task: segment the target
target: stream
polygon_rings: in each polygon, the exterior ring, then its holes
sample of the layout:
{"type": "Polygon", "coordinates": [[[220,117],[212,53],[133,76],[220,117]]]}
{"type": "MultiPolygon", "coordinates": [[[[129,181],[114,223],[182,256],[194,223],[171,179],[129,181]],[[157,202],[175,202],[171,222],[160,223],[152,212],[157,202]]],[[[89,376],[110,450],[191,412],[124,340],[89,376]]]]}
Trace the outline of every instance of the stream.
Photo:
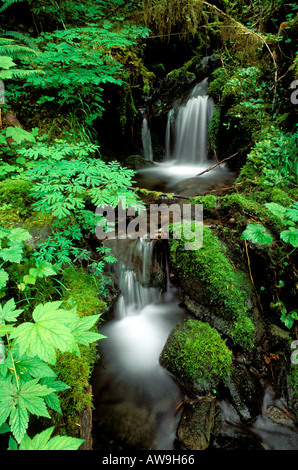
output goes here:
{"type": "MultiPolygon", "coordinates": [[[[178,290],[171,282],[166,246],[161,241],[144,238],[134,240],[110,240],[106,242],[118,260],[111,273],[120,290],[120,295],[100,332],[107,337],[99,342],[100,359],[95,368],[92,379],[94,402],[93,430],[94,450],[183,450],[176,438],[176,434],[183,407],[179,406],[183,399],[180,389],[175,380],[159,363],[159,357],[169,334],[178,322],[188,316],[182,307],[178,290]]],[[[137,175],[138,186],[152,190],[175,193],[184,196],[194,196],[209,191],[220,191],[232,184],[236,176],[223,165],[198,177],[198,173],[215,164],[207,156],[207,128],[213,109],[213,102],[207,95],[207,80],[196,86],[184,102],[177,102],[169,113],[167,126],[165,130],[165,160],[161,163],[154,163],[154,151],[151,144],[148,120],[144,118],[142,134],[145,158],[153,163],[150,167],[140,170],[137,175]]],[[[263,408],[259,417],[250,425],[243,425],[237,412],[227,400],[217,400],[217,406],[221,413],[223,421],[220,437],[211,443],[210,449],[239,449],[298,450],[298,433],[281,422],[276,423],[268,418],[268,406],[282,408],[284,404],[276,400],[270,387],[264,387],[263,408]]]]}

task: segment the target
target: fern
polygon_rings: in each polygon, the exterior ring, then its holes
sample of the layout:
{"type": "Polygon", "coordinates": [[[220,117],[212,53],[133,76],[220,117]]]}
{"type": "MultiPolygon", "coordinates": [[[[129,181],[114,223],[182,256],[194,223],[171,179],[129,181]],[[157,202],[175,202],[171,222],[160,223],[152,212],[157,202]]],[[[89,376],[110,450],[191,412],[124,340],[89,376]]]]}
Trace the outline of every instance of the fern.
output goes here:
{"type": "Polygon", "coordinates": [[[16,3],[23,2],[27,1],[25,0],[5,0],[4,3],[0,9],[0,13],[2,13],[8,9],[9,8],[16,3]]]}
{"type": "Polygon", "coordinates": [[[41,52],[40,51],[40,50],[33,40],[26,35],[25,35],[22,33],[15,31],[3,31],[2,30],[1,35],[3,38],[8,37],[14,38],[16,40],[23,43],[31,49],[37,53],[41,52]]]}

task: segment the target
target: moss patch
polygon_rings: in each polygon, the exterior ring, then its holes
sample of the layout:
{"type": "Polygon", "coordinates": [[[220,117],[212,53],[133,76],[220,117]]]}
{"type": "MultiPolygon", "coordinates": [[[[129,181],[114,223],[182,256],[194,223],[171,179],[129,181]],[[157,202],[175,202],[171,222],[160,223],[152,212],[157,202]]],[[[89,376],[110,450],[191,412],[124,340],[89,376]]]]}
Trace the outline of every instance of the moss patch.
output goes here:
{"type": "Polygon", "coordinates": [[[30,194],[32,187],[32,183],[30,182],[18,179],[9,179],[0,182],[0,205],[6,207],[6,209],[13,209],[18,217],[27,217],[32,211],[32,204],[34,201],[30,194]]]}

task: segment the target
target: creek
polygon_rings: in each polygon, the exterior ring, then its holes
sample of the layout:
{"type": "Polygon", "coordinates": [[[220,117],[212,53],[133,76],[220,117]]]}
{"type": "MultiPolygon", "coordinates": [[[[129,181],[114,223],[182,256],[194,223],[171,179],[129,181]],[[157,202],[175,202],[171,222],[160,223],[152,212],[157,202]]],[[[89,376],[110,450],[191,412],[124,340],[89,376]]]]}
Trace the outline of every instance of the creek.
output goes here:
{"type": "MultiPolygon", "coordinates": [[[[119,260],[111,273],[120,290],[120,295],[101,329],[106,338],[99,342],[100,360],[93,371],[92,383],[95,409],[93,420],[94,450],[175,450],[183,449],[176,436],[183,407],[178,405],[183,401],[182,393],[174,378],[159,363],[159,357],[169,334],[176,324],[189,316],[181,305],[179,290],[171,281],[166,245],[163,241],[144,238],[134,240],[110,240],[106,242],[119,260]]],[[[165,160],[161,163],[155,163],[147,117],[143,121],[142,134],[145,158],[153,163],[150,167],[140,170],[137,175],[138,186],[152,190],[175,193],[184,196],[195,196],[202,193],[227,187],[234,181],[235,175],[223,165],[199,177],[195,175],[215,164],[208,154],[207,141],[208,125],[214,106],[212,99],[207,96],[207,79],[193,89],[186,100],[177,102],[169,113],[165,134],[165,160]]],[[[268,417],[268,406],[275,410],[282,409],[283,404],[276,400],[270,387],[264,387],[262,412],[250,425],[243,425],[237,412],[228,400],[217,400],[217,413],[221,414],[222,420],[220,437],[211,442],[211,448],[246,449],[298,449],[297,432],[281,422],[276,422],[268,417]]]]}

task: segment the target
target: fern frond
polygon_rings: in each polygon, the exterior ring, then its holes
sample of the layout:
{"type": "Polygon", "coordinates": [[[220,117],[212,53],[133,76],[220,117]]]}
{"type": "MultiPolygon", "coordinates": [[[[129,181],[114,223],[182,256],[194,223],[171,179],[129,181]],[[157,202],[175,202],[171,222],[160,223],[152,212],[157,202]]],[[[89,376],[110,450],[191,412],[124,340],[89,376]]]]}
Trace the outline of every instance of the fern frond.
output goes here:
{"type": "Polygon", "coordinates": [[[6,55],[15,58],[19,58],[23,56],[28,56],[37,55],[36,51],[25,46],[21,46],[16,44],[11,44],[7,45],[0,45],[0,54],[2,55],[6,55]]]}
{"type": "Polygon", "coordinates": [[[1,13],[8,9],[9,7],[18,2],[23,2],[27,0],[5,0],[4,3],[0,9],[0,13],[1,13]]]}
{"type": "Polygon", "coordinates": [[[12,78],[16,78],[23,79],[33,75],[44,74],[45,72],[41,70],[27,70],[17,69],[13,69],[9,71],[12,73],[12,78]]]}
{"type": "Polygon", "coordinates": [[[16,31],[3,31],[0,35],[4,38],[8,37],[13,38],[19,42],[21,42],[23,43],[31,49],[32,49],[38,53],[41,51],[31,38],[24,34],[16,31]]]}

